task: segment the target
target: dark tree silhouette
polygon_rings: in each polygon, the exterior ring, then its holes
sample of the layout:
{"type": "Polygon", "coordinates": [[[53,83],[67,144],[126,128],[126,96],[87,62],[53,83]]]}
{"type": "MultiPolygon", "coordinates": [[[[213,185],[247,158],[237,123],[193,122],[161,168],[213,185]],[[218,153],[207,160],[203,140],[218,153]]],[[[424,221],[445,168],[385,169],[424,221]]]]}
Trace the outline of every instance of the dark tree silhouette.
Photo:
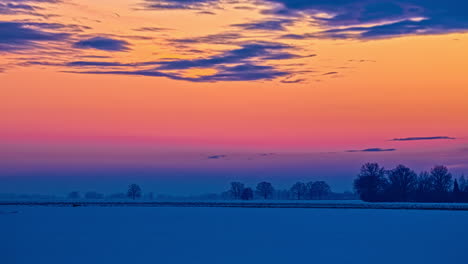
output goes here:
{"type": "Polygon", "coordinates": [[[329,185],[326,182],[322,181],[317,181],[313,182],[309,182],[306,186],[308,194],[310,199],[321,199],[327,196],[331,193],[331,189],[329,185]]]}
{"type": "Polygon", "coordinates": [[[386,171],[376,163],[366,163],[361,168],[361,172],[354,181],[354,186],[356,191],[360,196],[362,200],[371,202],[380,201],[402,201],[437,202],[464,201],[468,201],[468,189],[466,193],[463,191],[468,188],[464,177],[454,181],[452,189],[452,175],[445,166],[436,166],[431,169],[430,173],[426,172],[422,172],[418,177],[414,171],[407,167],[399,164],[394,170],[386,171]],[[384,176],[388,175],[388,179],[384,176]]]}
{"type": "Polygon", "coordinates": [[[459,178],[458,183],[459,183],[459,187],[461,194],[461,198],[462,202],[468,202],[468,181],[466,180],[464,175],[463,175],[459,178]]]}
{"type": "Polygon", "coordinates": [[[290,191],[288,190],[276,190],[274,193],[274,195],[275,199],[282,200],[287,200],[291,198],[290,195],[290,191]]]}
{"type": "Polygon", "coordinates": [[[231,182],[231,187],[229,191],[234,199],[240,199],[243,191],[244,189],[244,184],[239,182],[231,182]]]}
{"type": "Polygon", "coordinates": [[[389,199],[396,201],[408,201],[411,194],[413,194],[417,187],[417,177],[416,173],[409,168],[403,165],[399,165],[394,169],[389,172],[389,199]]]}
{"type": "Polygon", "coordinates": [[[455,202],[461,202],[462,200],[462,192],[460,190],[459,185],[457,179],[455,179],[453,185],[453,189],[452,194],[453,192],[453,198],[455,202]]]}
{"type": "Polygon", "coordinates": [[[291,187],[290,191],[293,196],[298,200],[303,199],[307,192],[307,188],[305,184],[301,182],[297,182],[291,187]]]}
{"type": "Polygon", "coordinates": [[[360,196],[362,200],[367,201],[378,201],[383,199],[383,194],[385,190],[387,185],[387,181],[385,177],[385,170],[376,163],[365,163],[361,168],[360,173],[354,181],[354,187],[356,191],[360,196]]]}
{"type": "Polygon", "coordinates": [[[458,182],[460,191],[463,193],[468,193],[468,181],[466,180],[464,175],[462,174],[463,175],[459,178],[458,182]]]}
{"type": "Polygon", "coordinates": [[[431,169],[430,176],[432,180],[434,193],[436,201],[446,201],[448,198],[448,194],[452,185],[452,176],[448,171],[447,167],[443,166],[435,166],[435,167],[431,169]]]}
{"type": "Polygon", "coordinates": [[[241,199],[244,200],[252,200],[253,198],[253,190],[250,188],[244,188],[241,195],[241,199]]]}
{"type": "Polygon", "coordinates": [[[79,192],[75,191],[72,192],[71,191],[68,195],[68,198],[71,199],[77,199],[81,198],[81,196],[79,192]]]}
{"type": "Polygon", "coordinates": [[[257,194],[263,198],[266,199],[270,198],[273,195],[274,189],[271,183],[267,182],[261,182],[257,184],[256,189],[257,194]]]}
{"type": "Polygon", "coordinates": [[[416,200],[419,201],[427,201],[431,200],[431,198],[433,190],[433,184],[432,179],[427,171],[425,171],[421,173],[420,174],[417,181],[416,194],[416,200]]]}
{"type": "Polygon", "coordinates": [[[142,192],[140,186],[136,184],[130,184],[128,188],[127,195],[130,198],[134,200],[137,198],[141,197],[142,192]]]}

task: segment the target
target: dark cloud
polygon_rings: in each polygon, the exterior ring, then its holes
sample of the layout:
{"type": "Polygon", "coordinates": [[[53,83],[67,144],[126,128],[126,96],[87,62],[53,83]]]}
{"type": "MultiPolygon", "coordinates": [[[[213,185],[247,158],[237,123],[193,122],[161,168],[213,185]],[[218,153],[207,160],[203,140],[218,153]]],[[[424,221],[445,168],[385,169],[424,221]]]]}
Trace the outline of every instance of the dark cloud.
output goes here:
{"type": "MultiPolygon", "coordinates": [[[[198,77],[184,77],[180,74],[174,73],[167,73],[155,70],[125,70],[103,71],[67,71],[71,73],[90,74],[101,74],[124,75],[144,76],[151,77],[166,77],[171,79],[195,82],[206,82],[229,81],[245,81],[268,80],[287,75],[291,73],[278,70],[270,66],[263,66],[243,64],[243,65],[234,66],[230,67],[226,66],[220,67],[217,73],[198,77]]],[[[96,66],[119,66],[119,64],[113,63],[109,63],[106,65],[99,65],[96,61],[96,66]]]]}
{"type": "Polygon", "coordinates": [[[253,10],[257,9],[255,7],[247,6],[235,6],[234,9],[241,10],[253,10]]]}
{"type": "Polygon", "coordinates": [[[201,77],[194,79],[187,79],[189,80],[201,82],[206,81],[206,82],[221,81],[245,81],[266,80],[270,80],[279,77],[289,75],[290,73],[283,71],[278,70],[271,66],[264,66],[248,64],[239,65],[230,67],[223,66],[219,72],[215,74],[201,77]]]}
{"type": "Polygon", "coordinates": [[[63,1],[61,0],[0,0],[0,2],[20,3],[52,3],[59,3],[63,1]]]}
{"type": "MultiPolygon", "coordinates": [[[[222,54],[200,59],[183,60],[165,61],[160,63],[159,70],[176,70],[194,68],[203,68],[212,67],[220,65],[246,63],[247,66],[252,64],[247,62],[254,60],[259,61],[263,61],[276,54],[280,53],[284,55],[288,52],[283,51],[292,47],[281,43],[265,42],[261,42],[257,43],[248,43],[243,45],[237,49],[227,51],[222,54]]],[[[262,68],[267,66],[258,66],[262,68]]],[[[237,69],[243,69],[241,67],[237,69]]]]}
{"type": "Polygon", "coordinates": [[[339,73],[337,72],[329,72],[322,74],[323,75],[334,75],[339,73]]]}
{"type": "Polygon", "coordinates": [[[36,23],[10,22],[0,22],[0,52],[12,52],[18,50],[29,49],[33,48],[38,47],[40,42],[46,43],[52,41],[62,41],[69,37],[69,34],[63,33],[59,33],[47,31],[48,27],[48,24],[42,23],[40,25],[36,23]],[[46,30],[40,29],[45,28],[46,30]]]}
{"type": "Polygon", "coordinates": [[[110,66],[136,66],[159,65],[156,70],[183,70],[193,68],[218,68],[219,70],[240,71],[251,71],[256,72],[260,71],[271,70],[272,66],[261,66],[253,64],[252,61],[277,60],[295,58],[299,56],[284,51],[292,47],[284,44],[269,42],[260,42],[258,43],[251,43],[243,44],[240,48],[226,51],[218,55],[211,56],[206,58],[194,59],[171,60],[154,62],[146,62],[127,64],[129,63],[107,62],[85,61],[78,61],[69,63],[68,66],[106,66],[107,63],[110,66]],[[229,66],[229,64],[238,64],[240,65],[229,66]]]}
{"type": "Polygon", "coordinates": [[[27,4],[26,4],[4,3],[0,2],[0,14],[5,15],[27,14],[36,14],[35,10],[40,8],[27,4]]]}
{"type": "Polygon", "coordinates": [[[216,13],[215,12],[207,11],[201,11],[197,12],[197,14],[206,15],[216,15],[216,13]]]}
{"type": "Polygon", "coordinates": [[[391,149],[375,148],[367,148],[369,149],[355,150],[348,150],[345,152],[387,152],[396,151],[396,149],[390,148],[391,149]]]}
{"type": "Polygon", "coordinates": [[[309,34],[308,33],[304,34],[286,34],[281,36],[280,38],[285,39],[290,39],[301,40],[305,39],[312,38],[316,35],[312,34],[309,34]]]}
{"type": "Polygon", "coordinates": [[[214,7],[219,0],[145,0],[144,6],[146,9],[161,10],[172,10],[189,9],[193,9],[197,10],[201,9],[205,7],[214,7]]]}
{"type": "Polygon", "coordinates": [[[133,29],[134,31],[145,32],[158,32],[171,30],[169,28],[157,27],[141,27],[139,28],[133,29]]]}
{"type": "Polygon", "coordinates": [[[102,62],[96,61],[74,61],[66,64],[66,66],[75,67],[89,67],[87,66],[96,67],[102,67],[100,66],[109,67],[118,67],[129,66],[133,66],[133,65],[115,62],[108,62],[100,61],[102,62]]]}
{"type": "Polygon", "coordinates": [[[99,59],[103,59],[112,58],[109,56],[93,55],[81,55],[83,56],[78,56],[82,58],[88,58],[99,59]]]}
{"type": "Polygon", "coordinates": [[[23,22],[29,27],[35,27],[46,30],[61,30],[65,31],[69,33],[73,32],[83,32],[84,30],[91,29],[91,27],[81,25],[73,24],[67,24],[53,23],[33,22],[23,22]]]}
{"type": "Polygon", "coordinates": [[[211,159],[220,159],[225,158],[228,156],[226,155],[212,155],[214,156],[209,156],[206,158],[211,159]]]}
{"type": "Polygon", "coordinates": [[[65,66],[77,68],[99,68],[102,70],[68,71],[76,73],[101,74],[131,75],[142,76],[165,77],[177,80],[182,80],[194,82],[240,81],[245,81],[268,80],[291,75],[293,72],[289,70],[283,70],[271,65],[261,65],[266,62],[279,60],[283,60],[300,57],[286,51],[292,47],[281,43],[267,42],[256,42],[254,43],[244,43],[239,48],[225,51],[219,54],[207,57],[194,59],[165,60],[129,63],[102,61],[73,61],[66,64],[65,66]],[[193,77],[185,77],[184,71],[195,68],[206,68],[215,70],[215,74],[193,77]],[[114,68],[114,70],[109,70],[109,68],[114,68]]]}
{"type": "Polygon", "coordinates": [[[457,138],[445,136],[436,136],[434,137],[415,137],[399,138],[395,138],[390,141],[411,141],[428,140],[454,140],[457,138]]]}
{"type": "Polygon", "coordinates": [[[275,155],[275,153],[260,153],[259,156],[271,156],[275,155]]]}
{"type": "Polygon", "coordinates": [[[300,83],[305,81],[307,79],[285,79],[280,81],[282,83],[292,84],[290,83],[300,83]]]}
{"type": "Polygon", "coordinates": [[[125,51],[129,50],[129,45],[130,45],[127,41],[109,38],[107,37],[95,37],[87,39],[76,42],[73,46],[76,48],[83,49],[95,49],[114,52],[112,51],[125,51]]]}
{"type": "Polygon", "coordinates": [[[456,32],[464,32],[468,30],[468,1],[450,0],[443,1],[437,0],[339,0],[335,1],[323,0],[270,0],[270,2],[281,3],[285,8],[275,9],[270,12],[279,15],[297,15],[299,11],[311,14],[323,27],[331,28],[321,32],[302,35],[285,35],[284,37],[300,39],[306,38],[383,38],[410,35],[438,34],[456,32]],[[324,17],[317,14],[327,13],[330,17],[324,17]]]}
{"type": "Polygon", "coordinates": [[[289,26],[293,25],[294,21],[295,20],[289,19],[275,19],[271,20],[265,20],[247,23],[237,24],[230,25],[233,27],[236,27],[241,28],[245,30],[252,30],[273,31],[285,31],[286,27],[284,26],[289,26]]]}
{"type": "Polygon", "coordinates": [[[213,34],[199,37],[176,39],[170,40],[175,43],[194,44],[203,44],[207,43],[214,44],[233,44],[233,42],[237,42],[242,38],[242,34],[236,33],[227,32],[225,33],[213,34]]]}
{"type": "Polygon", "coordinates": [[[45,15],[40,12],[46,9],[35,4],[40,3],[58,3],[58,0],[0,0],[0,15],[25,15],[40,16],[46,18],[53,15],[45,15]]]}

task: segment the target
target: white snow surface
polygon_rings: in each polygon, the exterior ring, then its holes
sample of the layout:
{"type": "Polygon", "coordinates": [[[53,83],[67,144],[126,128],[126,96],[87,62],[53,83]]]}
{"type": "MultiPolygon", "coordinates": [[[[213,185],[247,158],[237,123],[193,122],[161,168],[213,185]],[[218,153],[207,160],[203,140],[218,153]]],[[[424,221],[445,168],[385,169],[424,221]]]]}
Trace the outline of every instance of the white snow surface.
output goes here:
{"type": "Polygon", "coordinates": [[[462,263],[468,251],[468,211],[387,210],[375,209],[310,209],[288,208],[201,208],[179,207],[61,207],[34,206],[0,206],[0,264],[90,264],[150,263],[167,264],[231,264],[247,263],[264,264],[289,263],[377,263],[382,264],[393,263],[462,263]]]}

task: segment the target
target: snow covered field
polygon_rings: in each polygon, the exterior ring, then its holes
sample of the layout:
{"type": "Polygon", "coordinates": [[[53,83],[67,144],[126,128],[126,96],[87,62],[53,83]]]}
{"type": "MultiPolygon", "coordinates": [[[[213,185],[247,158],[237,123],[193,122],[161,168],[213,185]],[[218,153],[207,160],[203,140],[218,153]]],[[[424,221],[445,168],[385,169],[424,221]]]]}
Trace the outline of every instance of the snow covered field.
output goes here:
{"type": "Polygon", "coordinates": [[[200,208],[178,207],[74,207],[12,206],[0,206],[0,264],[62,264],[107,263],[111,264],[148,263],[168,264],[179,263],[221,264],[242,263],[341,263],[459,263],[466,258],[468,247],[468,211],[387,210],[270,208],[200,208]]]}
{"type": "Polygon", "coordinates": [[[112,207],[206,207],[230,207],[253,208],[313,208],[346,209],[395,209],[428,210],[459,210],[468,211],[468,203],[391,203],[387,202],[375,203],[364,202],[359,200],[256,200],[246,201],[232,200],[178,201],[165,201],[125,200],[86,200],[41,200],[37,201],[27,200],[0,200],[0,206],[11,205],[34,206],[53,206],[66,207],[89,206],[112,207]]]}

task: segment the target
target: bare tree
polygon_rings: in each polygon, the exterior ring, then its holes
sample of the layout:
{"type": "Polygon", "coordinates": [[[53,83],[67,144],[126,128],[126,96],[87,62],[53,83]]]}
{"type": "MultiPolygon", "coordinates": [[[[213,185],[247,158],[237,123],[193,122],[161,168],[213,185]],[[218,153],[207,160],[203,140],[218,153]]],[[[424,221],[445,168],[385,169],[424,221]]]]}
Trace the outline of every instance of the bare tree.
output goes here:
{"type": "Polygon", "coordinates": [[[140,186],[136,184],[130,184],[128,188],[127,195],[129,197],[133,199],[134,201],[137,198],[141,197],[142,192],[140,186]]]}
{"type": "Polygon", "coordinates": [[[265,199],[267,199],[271,197],[273,195],[274,189],[271,183],[267,182],[261,182],[257,184],[256,189],[257,194],[265,199]]]}
{"type": "Polygon", "coordinates": [[[461,202],[462,200],[462,192],[460,190],[459,185],[457,179],[455,179],[453,185],[453,192],[452,190],[453,196],[453,200],[456,202],[461,202]]]}
{"type": "Polygon", "coordinates": [[[431,193],[433,190],[433,184],[432,179],[427,171],[423,171],[425,172],[421,172],[418,178],[417,183],[416,189],[417,195],[417,200],[420,201],[427,201],[430,199],[431,193]]]}
{"type": "Polygon", "coordinates": [[[329,185],[325,182],[323,181],[317,181],[315,182],[310,182],[306,184],[308,194],[310,199],[322,199],[322,198],[327,196],[331,193],[331,189],[329,185]]]}
{"type": "Polygon", "coordinates": [[[459,187],[461,192],[467,192],[468,194],[468,180],[466,180],[464,175],[462,173],[462,175],[459,179],[459,187]]]}
{"type": "Polygon", "coordinates": [[[438,200],[445,200],[447,197],[447,193],[449,192],[452,185],[452,176],[448,171],[447,167],[443,166],[435,166],[435,167],[431,169],[430,176],[432,180],[433,186],[433,190],[438,200]]]}
{"type": "Polygon", "coordinates": [[[361,170],[354,182],[354,187],[356,191],[360,196],[362,200],[367,201],[376,201],[384,199],[382,196],[385,190],[387,185],[387,181],[385,177],[385,168],[381,167],[376,163],[365,163],[361,168],[361,170]]]}
{"type": "Polygon", "coordinates": [[[290,195],[290,191],[288,190],[276,190],[274,193],[274,195],[275,199],[282,200],[287,200],[291,198],[290,195]]]}
{"type": "Polygon", "coordinates": [[[244,188],[241,195],[241,199],[244,200],[252,200],[253,198],[253,190],[250,188],[244,188]]]}
{"type": "Polygon", "coordinates": [[[243,191],[244,189],[244,184],[239,182],[231,182],[231,187],[229,191],[234,199],[240,199],[243,191]]]}
{"type": "Polygon", "coordinates": [[[307,192],[307,188],[305,184],[301,182],[297,182],[291,187],[290,191],[295,198],[297,198],[297,200],[303,199],[305,195],[307,192]]]}
{"type": "Polygon", "coordinates": [[[389,185],[390,198],[395,201],[408,201],[410,196],[415,190],[417,186],[417,177],[416,173],[409,168],[403,165],[398,165],[397,167],[389,172],[389,177],[390,187],[389,185]]]}

